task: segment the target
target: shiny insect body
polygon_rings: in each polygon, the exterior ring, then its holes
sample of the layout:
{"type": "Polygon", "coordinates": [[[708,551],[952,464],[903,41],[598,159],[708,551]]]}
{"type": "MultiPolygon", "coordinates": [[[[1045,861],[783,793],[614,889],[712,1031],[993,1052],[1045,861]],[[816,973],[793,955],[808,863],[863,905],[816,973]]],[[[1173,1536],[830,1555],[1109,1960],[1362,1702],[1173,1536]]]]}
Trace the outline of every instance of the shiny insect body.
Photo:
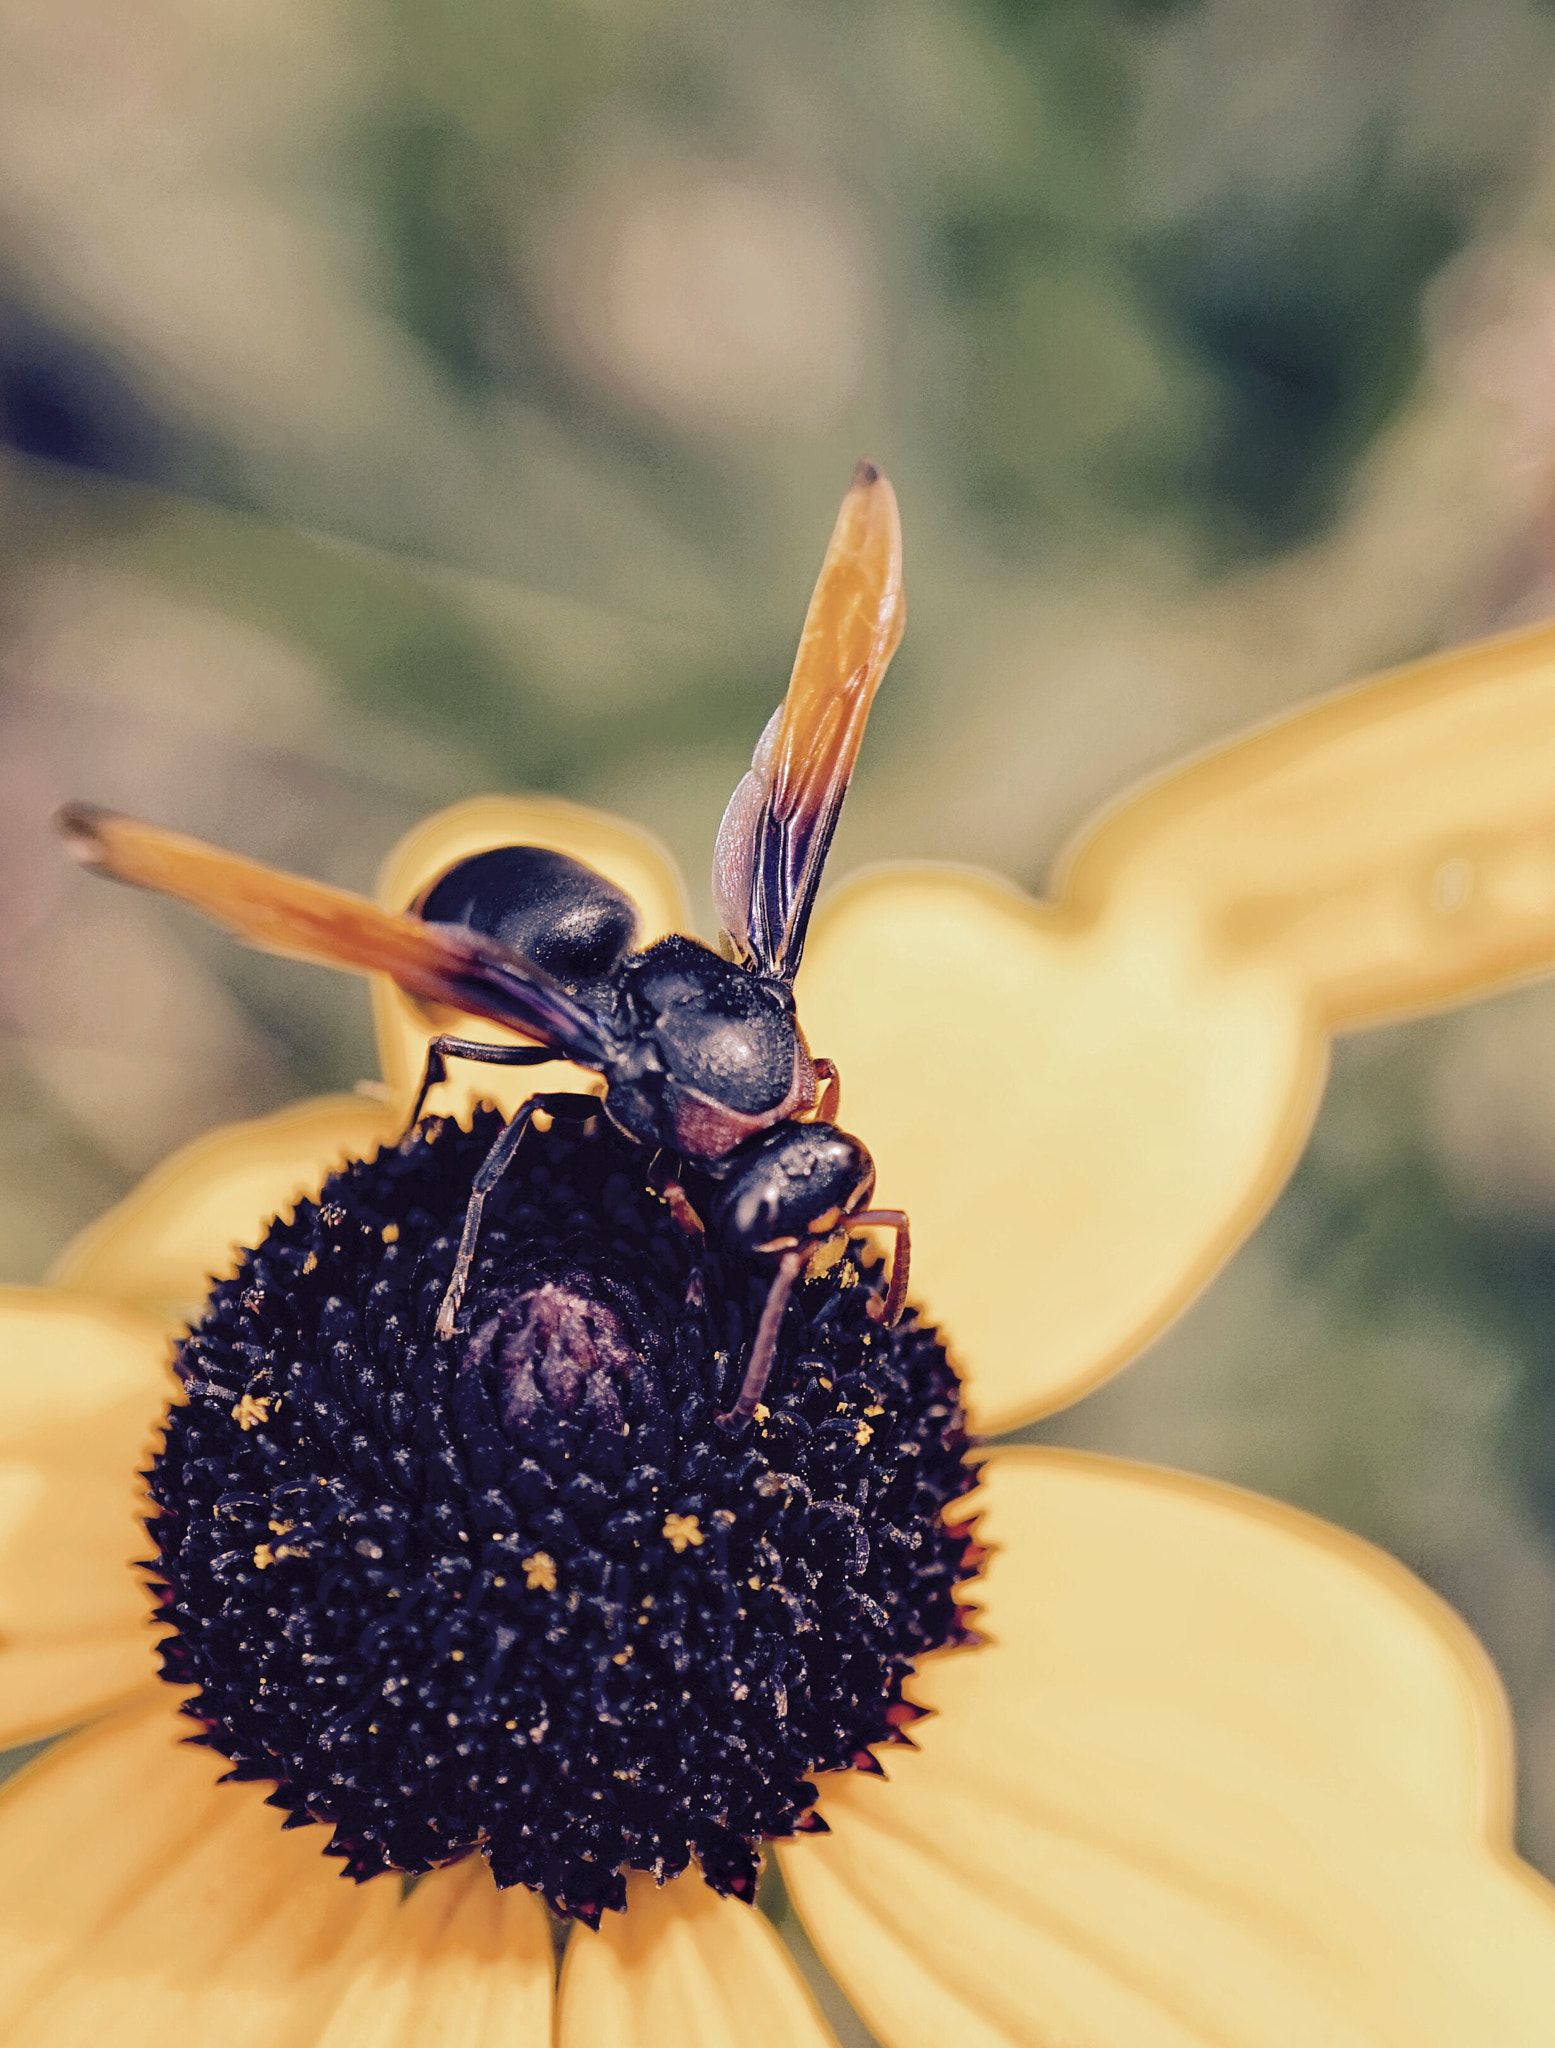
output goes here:
{"type": "Polygon", "coordinates": [[[725,814],[715,852],[714,891],[725,934],[723,952],[676,934],[636,951],[639,917],[630,897],[585,865],[544,847],[496,847],[454,865],[402,914],[113,813],[74,804],[59,819],[72,851],[91,868],[186,900],[256,945],[332,965],[388,973],[407,993],[517,1030],[530,1044],[497,1044],[445,1034],[432,1040],[410,1127],[452,1058],[516,1066],[568,1061],[602,1076],[603,1096],[537,1093],[505,1125],[473,1181],[458,1254],[437,1318],[437,1337],[452,1340],[479,1239],[482,1210],[537,1113],[568,1119],[604,1114],[644,1149],[646,1173],[687,1230],[706,1231],[723,1252],[772,1275],[737,1397],[719,1425],[739,1432],[754,1414],[773,1362],[785,1305],[807,1261],[840,1232],[877,1223],[897,1236],[884,1318],[899,1314],[907,1281],[910,1233],[904,1213],[869,1208],[876,1172],[865,1145],[836,1126],[840,1082],[830,1062],[812,1057],[796,1014],[793,987],[815,894],[875,692],[902,633],[900,535],[894,494],[873,466],[861,463],[841,510],[807,616],[790,686],[725,814]]]}

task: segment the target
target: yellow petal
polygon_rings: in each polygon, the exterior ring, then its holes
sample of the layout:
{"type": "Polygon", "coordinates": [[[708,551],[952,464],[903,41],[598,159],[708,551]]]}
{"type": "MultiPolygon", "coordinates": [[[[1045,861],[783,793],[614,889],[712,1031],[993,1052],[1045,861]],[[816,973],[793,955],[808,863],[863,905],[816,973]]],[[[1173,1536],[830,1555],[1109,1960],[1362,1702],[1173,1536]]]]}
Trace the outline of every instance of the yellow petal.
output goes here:
{"type": "Polygon", "coordinates": [[[843,1084],[841,1121],[869,1144],[878,1165],[880,1202],[905,1208],[912,1219],[912,1292],[970,1370],[968,1400],[975,1427],[996,1432],[1070,1399],[1126,1361],[1150,1331],[1188,1303],[1268,1202],[1296,1156],[1305,1121],[1282,1122],[1299,1074],[1305,1102],[1315,1101],[1319,1077],[1287,992],[1278,982],[1235,985],[1184,954],[1174,928],[1145,921],[1073,929],[995,879],[945,871],[892,871],[866,877],[825,906],[799,985],[800,1009],[813,1049],[839,1062],[843,1084]]]}
{"type": "Polygon", "coordinates": [[[825,1960],[886,2048],[1049,2048],[1467,2048],[1546,2048],[1555,2011],[1555,1893],[1511,1854],[1509,1724],[1494,1670],[1457,1618],[1396,1563],[1353,1538],[1266,1500],[1182,1476],[1063,1452],[1010,1452],[990,1461],[984,1534],[999,1548],[986,1577],[984,1615],[992,1647],[928,1659],[914,1690],[939,1715],[914,1730],[922,1750],[890,1752],[888,1780],[827,1780],[821,1807],[834,1832],[779,1851],[791,1898],[825,1960]]]}
{"type": "MultiPolygon", "coordinates": [[[[387,907],[403,911],[456,862],[497,845],[538,845],[560,851],[595,868],[630,894],[643,915],[638,945],[688,926],[689,913],[680,876],[671,858],[652,835],[608,815],[553,798],[485,796],[443,810],[414,829],[389,856],[379,878],[378,901],[387,907]]],[[[373,1000],[382,1072],[393,1100],[404,1108],[421,1078],[427,1041],[436,1030],[505,1044],[522,1041],[501,1027],[431,1008],[406,995],[384,976],[373,983],[373,1000]]],[[[478,1101],[496,1102],[508,1116],[536,1090],[597,1088],[597,1078],[568,1066],[508,1070],[465,1063],[452,1066],[448,1085],[436,1094],[432,1107],[464,1118],[478,1101]]]]}
{"type": "Polygon", "coordinates": [[[626,1912],[607,1915],[598,1933],[576,1928],[568,1941],[560,1991],[558,2048],[834,2048],[834,2043],[796,1967],[770,1923],[752,1908],[715,1895],[694,1871],[659,1888],[641,1875],[630,1880],[626,1912]]]}
{"type": "Polygon", "coordinates": [[[170,1691],[141,1711],[124,1714],[49,1752],[0,1794],[0,2033],[9,2048],[158,2048],[206,2042],[237,2048],[312,2048],[358,1968],[393,1939],[400,1887],[391,1879],[352,1887],[319,1855],[323,1829],[283,1833],[259,1786],[215,1785],[223,1761],[180,1741],[190,1724],[177,1720],[170,1691]]]}
{"type": "Polygon", "coordinates": [[[550,2048],[556,1959],[546,1915],[534,1894],[518,1888],[499,1893],[483,1860],[473,1858],[421,1881],[373,1949],[357,1962],[316,2048],[550,2048]]]}
{"type": "Polygon", "coordinates": [[[61,1288],[130,1305],[178,1326],[197,1316],[215,1277],[231,1272],[237,1249],[254,1245],[274,1217],[317,1191],[329,1172],[397,1137],[403,1120],[385,1103],[357,1094],[308,1100],[271,1115],[215,1129],[172,1154],[127,1196],[79,1235],[58,1259],[50,1278],[61,1288]]]}
{"type": "Polygon", "coordinates": [[[1077,843],[1048,905],[968,871],[900,869],[867,876],[822,907],[798,989],[810,1044],[842,1067],[844,1121],[875,1151],[881,1199],[912,1214],[914,1291],[972,1367],[975,1422],[998,1431],[1065,1404],[1120,1366],[1190,1300],[1266,1211],[1299,1154],[1325,1080],[1328,1032],[1476,996],[1555,965],[1555,630],[1548,627],[1414,666],[1312,706],[1195,760],[1117,806],[1077,843]]]}
{"type": "Polygon", "coordinates": [[[88,1718],[153,1680],[149,1594],[131,1562],[148,1550],[138,1470],[145,1465],[158,1419],[172,1391],[166,1332],[155,1322],[126,1310],[44,1290],[0,1289],[0,1747],[32,1739],[88,1718]]]}

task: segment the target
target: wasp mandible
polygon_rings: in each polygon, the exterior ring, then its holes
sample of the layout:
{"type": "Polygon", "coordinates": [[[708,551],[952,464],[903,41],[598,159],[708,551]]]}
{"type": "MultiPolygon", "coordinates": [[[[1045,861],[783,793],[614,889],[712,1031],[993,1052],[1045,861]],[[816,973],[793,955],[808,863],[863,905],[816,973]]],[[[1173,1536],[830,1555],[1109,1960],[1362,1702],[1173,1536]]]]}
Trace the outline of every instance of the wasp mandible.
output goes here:
{"type": "Polygon", "coordinates": [[[567,1060],[603,1076],[603,1097],[539,1093],[520,1105],[474,1176],[455,1263],[435,1323],[439,1340],[452,1340],[478,1243],[483,1203],[509,1166],[536,1111],[569,1119],[603,1112],[647,1153],[645,1170],[684,1226],[772,1276],[735,1402],[717,1423],[738,1433],[754,1415],[774,1359],[783,1313],[800,1271],[825,1242],[849,1228],[880,1224],[896,1234],[884,1320],[897,1319],[906,1290],[911,1239],[905,1213],[870,1208],[876,1173],[867,1147],[835,1125],[841,1095],[835,1067],[811,1055],[796,1014],[793,986],[817,889],[875,693],[903,632],[900,524],[890,482],[865,461],[844,499],[806,618],[789,687],[723,817],[714,854],[714,890],[725,950],[676,934],[634,951],[640,920],[631,898],[586,865],[544,847],[498,847],[458,862],[399,916],[347,892],[274,870],[182,835],[83,804],[65,807],[58,821],[75,857],[103,874],[182,899],[258,947],[339,968],[387,973],[407,993],[516,1030],[532,1042],[508,1046],[447,1035],[432,1038],[408,1130],[452,1058],[520,1066],[567,1060]]]}

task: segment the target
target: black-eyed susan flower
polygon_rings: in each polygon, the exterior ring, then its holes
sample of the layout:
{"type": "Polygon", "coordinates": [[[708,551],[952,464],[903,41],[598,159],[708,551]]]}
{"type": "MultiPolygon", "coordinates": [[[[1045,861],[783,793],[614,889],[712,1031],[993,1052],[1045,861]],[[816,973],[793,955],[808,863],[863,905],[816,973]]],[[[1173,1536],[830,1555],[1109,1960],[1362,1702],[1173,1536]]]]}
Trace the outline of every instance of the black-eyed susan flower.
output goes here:
{"type": "MultiPolygon", "coordinates": [[[[74,1728],[0,1795],[0,2033],[8,2043],[492,2043],[822,2043],[826,2033],[769,1923],[703,1880],[721,1874],[712,1834],[694,1844],[701,1865],[632,1875],[623,1912],[571,1932],[556,1994],[542,1873],[492,1885],[476,1802],[506,1767],[546,1794],[547,1747],[569,1701],[521,1679],[526,1614],[570,1653],[581,1613],[619,1607],[605,1665],[574,1672],[578,1711],[629,1758],[634,1710],[654,1765],[664,1709],[705,1730],[709,1700],[633,1692],[637,1664],[661,1687],[694,1599],[729,1602],[684,1647],[705,1695],[717,1628],[762,1713],[720,1724],[746,1741],[776,1720],[778,1643],[788,1719],[813,1715],[812,1752],[849,1725],[836,1648],[862,1614],[876,1652],[873,1702],[916,1747],[864,1728],[867,1771],[818,1766],[820,1798],[759,1814],[805,1928],[888,2048],[1066,2042],[1123,2047],[1543,2043],[1555,2005],[1555,1899],[1510,1851],[1507,1717],[1494,1673],[1455,1618],[1389,1559],[1287,1509],[1190,1478],[1068,1453],[991,1450],[975,1496],[960,1493],[959,1402],[985,1435],[1054,1409],[1124,1362],[1203,1282],[1265,1209],[1299,1149],[1321,1087],[1327,1033],[1483,992],[1555,963],[1555,634],[1540,633],[1432,663],[1325,702],[1176,771],[1100,820],[1067,862],[1052,906],[961,871],[900,868],[864,877],[821,909],[798,993],[811,1042],[837,1061],[888,1198],[913,1213],[918,1317],[891,1334],[860,1308],[875,1283],[856,1255],[800,1299],[812,1414],[776,1379],[750,1436],[752,1487],[802,1466],[785,1430],[838,1479],[785,1534],[758,1538],[715,1483],[638,1488],[623,1457],[620,1500],[499,1500],[502,1523],[477,1524],[480,1433],[586,1417],[594,1432],[689,1402],[718,1318],[690,1286],[669,1290],[658,1329],[629,1259],[636,1189],[582,1130],[548,1146],[510,1201],[613,1223],[627,1250],[533,1274],[505,1327],[498,1407],[456,1412],[464,1463],[421,1489],[439,1533],[413,1573],[403,1529],[361,1510],[398,1449],[433,1467],[448,1446],[384,1386],[372,1433],[360,1374],[382,1336],[329,1280],[332,1258],[394,1281],[401,1250],[440,1232],[439,1160],[471,1142],[456,1125],[398,1144],[434,1019],[390,984],[374,989],[384,1084],[216,1133],[179,1153],[66,1252],[52,1287],[3,1298],[0,1738],[14,1743],[74,1728]],[[250,1700],[226,1702],[227,1749],[189,1746],[145,1627],[143,1470],[169,1396],[168,1331],[200,1324],[154,1484],[163,1518],[194,1510],[234,1540],[186,1553],[152,1523],[175,1680],[213,1690],[221,1629],[256,1675],[250,1700]],[[331,1744],[378,1740],[353,1680],[367,1669],[416,1693],[425,1749],[364,1815],[329,1778],[331,1744]],[[315,1807],[365,1874],[399,1822],[468,1852],[415,1885],[337,1882],[315,1807]],[[939,1472],[920,1523],[847,1518],[895,1452],[939,1472]],[[307,1723],[311,1778],[249,1772],[247,1711],[307,1723]],[[609,1580],[605,1510],[630,1515],[649,1590],[609,1580]],[[970,1566],[967,1517],[988,1557],[971,1648],[947,1600],[970,1566]],[[858,1549],[867,1536],[903,1554],[871,1580],[858,1549]],[[828,1642],[806,1597],[823,1585],[839,1618],[828,1642]],[[298,1446],[329,1440],[334,1472],[304,1471],[298,1446]],[[342,1676],[338,1611],[361,1623],[342,1676]],[[930,1328],[954,1343],[960,1395],[930,1328]],[[379,1182],[421,1173],[413,1200],[379,1182]]],[[[465,855],[501,843],[545,844],[590,862],[633,895],[651,936],[685,922],[674,874],[642,834],[558,803],[490,798],[431,819],[389,861],[382,900],[402,906],[465,855]]],[[[442,1107],[517,1106],[525,1075],[457,1075],[442,1107]]],[[[416,1306],[392,1285],[377,1300],[384,1326],[416,1306]]],[[[769,1784],[733,1759],[727,1797],[769,1784]]]]}

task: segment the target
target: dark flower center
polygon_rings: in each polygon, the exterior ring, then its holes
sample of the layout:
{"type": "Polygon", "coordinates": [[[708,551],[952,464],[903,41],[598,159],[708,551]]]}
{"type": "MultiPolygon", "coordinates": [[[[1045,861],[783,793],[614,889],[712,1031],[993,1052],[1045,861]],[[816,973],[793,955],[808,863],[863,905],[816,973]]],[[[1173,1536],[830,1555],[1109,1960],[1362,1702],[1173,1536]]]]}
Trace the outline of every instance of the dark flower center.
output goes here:
{"type": "Polygon", "coordinates": [[[969,1636],[952,1593],[973,1562],[972,1536],[942,1513],[971,1487],[957,1380],[936,1337],[908,1315],[890,1332],[870,1315],[882,1278],[855,1246],[796,1290],[757,1424],[737,1440],[712,1424],[732,1400],[768,1283],[685,1232],[643,1182],[641,1150],[602,1124],[534,1129],[488,1207],[459,1339],[443,1345],[432,1334],[474,1172],[500,1125],[483,1112],[469,1132],[442,1121],[334,1177],[220,1283],[180,1355],[183,1390],[150,1477],[166,1678],[199,1690],[185,1708],[243,1779],[271,1780],[288,1825],[322,1821],[350,1876],[423,1871],[479,1849],[500,1883],[534,1886],[557,1912],[591,1921],[623,1902],[627,1869],[675,1875],[694,1858],[715,1890],[752,1897],[762,1839],[817,1828],[815,1773],[876,1765],[870,1751],[917,1716],[901,1690],[919,1656],[969,1636]]]}

